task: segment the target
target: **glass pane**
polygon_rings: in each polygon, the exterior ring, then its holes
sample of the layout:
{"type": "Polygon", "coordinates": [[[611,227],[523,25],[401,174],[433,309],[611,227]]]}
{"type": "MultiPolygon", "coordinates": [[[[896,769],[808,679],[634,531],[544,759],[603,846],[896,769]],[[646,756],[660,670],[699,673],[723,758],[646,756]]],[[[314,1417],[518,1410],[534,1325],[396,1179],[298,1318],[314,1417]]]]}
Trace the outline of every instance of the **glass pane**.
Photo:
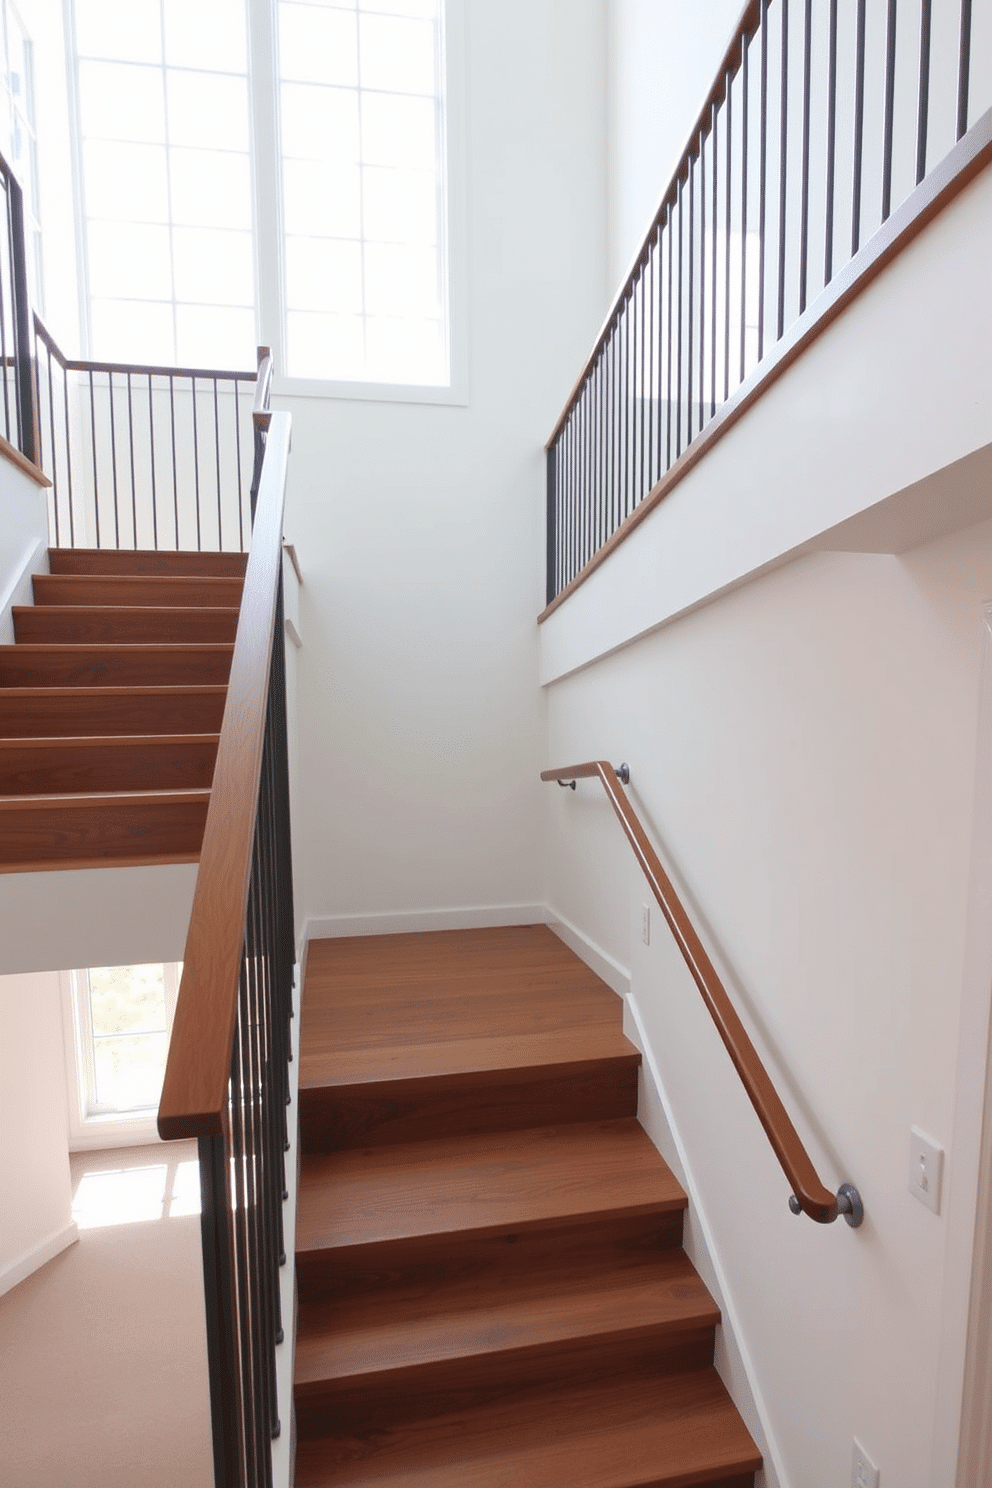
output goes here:
{"type": "Polygon", "coordinates": [[[93,356],[98,359],[168,366],[176,364],[172,308],[170,304],[144,302],[131,300],[93,299],[90,306],[90,337],[93,356]]]}
{"type": "Polygon", "coordinates": [[[433,95],[436,91],[436,56],[435,27],[431,22],[373,15],[361,17],[360,27],[361,87],[415,94],[433,95]]]}
{"type": "Polygon", "coordinates": [[[251,234],[246,232],[231,232],[209,228],[175,227],[173,233],[175,292],[178,300],[206,305],[231,305],[252,306],[254,302],[254,277],[251,234]]]}
{"type": "Polygon", "coordinates": [[[362,380],[364,373],[364,328],[362,318],[357,316],[341,316],[290,312],[287,317],[288,343],[288,372],[289,376],[339,380],[362,380]]]}
{"type": "Polygon", "coordinates": [[[226,370],[248,369],[254,365],[257,342],[254,309],[181,304],[176,307],[177,341],[178,365],[226,370]]]}
{"type": "Polygon", "coordinates": [[[284,225],[287,235],[357,238],[361,235],[362,221],[361,174],[358,165],[338,167],[320,162],[288,160],[284,163],[284,225]]]}
{"type": "Polygon", "coordinates": [[[169,1038],[164,1032],[95,1039],[94,1043],[94,1063],[96,1082],[96,1099],[98,1106],[119,1110],[132,1110],[156,1107],[160,1098],[169,1038]]]}
{"type": "Polygon", "coordinates": [[[286,270],[287,302],[289,309],[327,311],[347,314],[362,315],[362,271],[361,246],[358,242],[288,237],[286,241],[286,270]]]}
{"type": "Polygon", "coordinates": [[[80,107],[83,136],[159,143],[165,141],[165,119],[161,69],[110,63],[81,61],[79,65],[80,107]]]}
{"type": "Polygon", "coordinates": [[[435,104],[433,100],[377,93],[361,95],[363,162],[371,164],[435,170],[437,155],[435,104]]]}
{"type": "Polygon", "coordinates": [[[282,78],[335,85],[354,86],[358,83],[357,23],[355,15],[341,10],[291,3],[283,2],[279,12],[280,69],[282,78]]]}
{"type": "Polygon", "coordinates": [[[159,0],[76,0],[75,10],[77,50],[80,56],[156,63],[161,61],[161,26],[159,0]]]}
{"type": "Polygon", "coordinates": [[[437,18],[440,12],[440,0],[359,0],[359,10],[368,13],[385,13],[395,15],[415,17],[437,18]]]}
{"type": "Polygon", "coordinates": [[[173,222],[194,226],[218,226],[247,229],[251,228],[251,191],[248,156],[241,154],[176,148],[170,152],[170,166],[173,222]]]}
{"type": "Polygon", "coordinates": [[[165,60],[170,66],[208,69],[226,72],[246,73],[247,67],[244,0],[167,0],[164,11],[165,31],[165,60]]]}
{"type": "Polygon", "coordinates": [[[90,291],[95,297],[150,299],[169,299],[172,293],[169,232],[166,226],[123,223],[115,224],[91,221],[88,230],[90,291]]]}
{"type": "Polygon", "coordinates": [[[171,144],[235,151],[247,154],[249,146],[247,86],[245,79],[215,74],[170,70],[167,81],[169,133],[171,144]]]}
{"type": "Polygon", "coordinates": [[[434,385],[448,382],[441,322],[433,320],[406,320],[369,318],[366,330],[369,380],[434,385]]]}
{"type": "Polygon", "coordinates": [[[310,85],[288,83],[281,87],[282,150],[284,158],[305,158],[328,159],[343,163],[358,161],[360,156],[358,94],[356,90],[321,88],[310,85]]]}
{"type": "Polygon", "coordinates": [[[167,222],[169,213],[169,198],[165,148],[161,146],[90,140],[84,144],[84,183],[86,211],[89,217],[138,222],[167,222]]]}
{"type": "Polygon", "coordinates": [[[420,319],[432,319],[440,316],[437,255],[435,249],[403,245],[365,244],[365,308],[369,315],[399,316],[420,319]]]}
{"type": "Polygon", "coordinates": [[[436,178],[432,172],[412,172],[370,167],[363,172],[363,219],[366,238],[372,241],[435,244],[438,236],[438,190],[436,178]]]}
{"type": "Polygon", "coordinates": [[[95,1035],[103,1035],[145,1031],[165,1031],[167,1025],[163,965],[153,964],[90,969],[88,974],[93,1031],[95,1035]]]}

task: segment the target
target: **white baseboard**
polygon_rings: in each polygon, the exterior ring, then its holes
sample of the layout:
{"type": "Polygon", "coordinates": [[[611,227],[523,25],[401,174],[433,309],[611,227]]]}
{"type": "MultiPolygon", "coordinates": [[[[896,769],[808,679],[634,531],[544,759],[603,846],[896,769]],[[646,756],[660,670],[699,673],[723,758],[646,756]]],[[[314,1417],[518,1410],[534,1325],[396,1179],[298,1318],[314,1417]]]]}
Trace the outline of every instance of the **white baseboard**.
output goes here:
{"type": "Polygon", "coordinates": [[[553,932],[613,990],[623,998],[630,993],[630,972],[557,911],[544,906],[544,921],[553,932]]]}
{"type": "Polygon", "coordinates": [[[542,904],[512,904],[428,910],[382,912],[359,915],[317,916],[306,919],[305,940],[344,937],[413,933],[459,929],[488,928],[543,923],[546,919],[546,907],[542,904]]]}
{"type": "Polygon", "coordinates": [[[78,1225],[73,1221],[26,1251],[0,1271],[0,1295],[5,1294],[49,1261],[78,1240],[78,1225]]]}

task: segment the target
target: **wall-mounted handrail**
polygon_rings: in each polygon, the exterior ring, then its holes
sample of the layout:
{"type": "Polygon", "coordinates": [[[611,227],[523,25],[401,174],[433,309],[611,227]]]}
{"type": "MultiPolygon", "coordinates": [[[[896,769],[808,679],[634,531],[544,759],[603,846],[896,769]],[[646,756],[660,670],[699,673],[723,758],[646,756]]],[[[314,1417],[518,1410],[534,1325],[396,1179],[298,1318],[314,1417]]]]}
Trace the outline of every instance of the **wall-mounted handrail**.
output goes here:
{"type": "Polygon", "coordinates": [[[856,1228],[863,1220],[863,1206],[854,1185],[843,1183],[835,1196],[823,1184],[688,915],[645,832],[620,781],[630,778],[626,765],[616,769],[608,762],[600,760],[541,771],[541,780],[567,784],[581,778],[599,778],[669,926],[792,1189],[789,1203],[794,1213],[805,1213],[819,1223],[832,1223],[841,1213],[849,1225],[856,1228]]]}

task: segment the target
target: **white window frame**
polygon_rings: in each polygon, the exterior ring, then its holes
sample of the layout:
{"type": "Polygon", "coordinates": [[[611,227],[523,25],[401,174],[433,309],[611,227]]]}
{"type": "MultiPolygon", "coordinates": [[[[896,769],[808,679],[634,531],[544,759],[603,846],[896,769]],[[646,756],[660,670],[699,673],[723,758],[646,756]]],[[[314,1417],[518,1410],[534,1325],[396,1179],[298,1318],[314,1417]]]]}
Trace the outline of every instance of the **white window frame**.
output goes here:
{"type": "MultiPolygon", "coordinates": [[[[96,1108],[91,1016],[85,969],[59,972],[63,1025],[63,1040],[66,1079],[69,1151],[82,1151],[156,1143],[160,1141],[157,1129],[157,1108],[142,1108],[132,1112],[100,1111],[96,1108]]],[[[176,963],[163,963],[168,1031],[171,1032],[179,982],[176,963]]]]}
{"type": "MultiPolygon", "coordinates": [[[[448,385],[400,384],[291,377],[278,370],[286,366],[283,242],[277,14],[276,0],[246,0],[249,108],[257,341],[273,348],[275,370],[273,390],[279,396],[467,406],[469,397],[467,246],[465,57],[464,0],[441,0],[444,7],[446,248],[449,379],[448,385]]],[[[67,73],[71,102],[70,108],[80,308],[80,334],[85,356],[90,354],[86,224],[83,213],[81,139],[79,135],[77,60],[74,40],[72,0],[63,0],[67,73]]]]}

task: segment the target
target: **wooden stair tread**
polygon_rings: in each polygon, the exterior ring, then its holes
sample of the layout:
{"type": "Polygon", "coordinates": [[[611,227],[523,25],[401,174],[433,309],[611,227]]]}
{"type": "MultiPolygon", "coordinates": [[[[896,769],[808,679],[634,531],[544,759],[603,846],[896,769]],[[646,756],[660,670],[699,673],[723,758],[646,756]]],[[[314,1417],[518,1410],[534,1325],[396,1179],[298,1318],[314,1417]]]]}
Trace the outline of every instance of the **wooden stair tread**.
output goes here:
{"type": "Polygon", "coordinates": [[[241,577],[208,575],[122,574],[37,574],[32,577],[35,606],[163,607],[237,607],[240,603],[244,581],[241,577]]]}
{"type": "Polygon", "coordinates": [[[61,574],[100,574],[207,575],[243,577],[247,566],[247,553],[229,552],[115,549],[49,548],[49,563],[51,572],[61,574]]]}
{"type": "Polygon", "coordinates": [[[300,1057],[300,1089],[327,1089],[463,1073],[535,1069],[562,1070],[609,1060],[639,1060],[639,1053],[619,1028],[580,1026],[575,1028],[477,1038],[446,1038],[435,1042],[379,1047],[313,1047],[310,1039],[300,1057]]]}
{"type": "Polygon", "coordinates": [[[182,642],[187,639],[205,641],[234,641],[239,611],[237,607],[69,605],[52,606],[12,606],[16,641],[165,641],[182,642]]]}
{"type": "Polygon", "coordinates": [[[395,1488],[562,1488],[691,1488],[706,1484],[741,1488],[761,1464],[760,1455],[713,1368],[676,1376],[619,1379],[556,1390],[530,1391],[522,1400],[511,1397],[466,1411],[405,1424],[391,1431],[349,1432],[298,1440],[295,1488],[349,1488],[356,1484],[395,1488]]]}
{"type": "Polygon", "coordinates": [[[19,738],[0,738],[0,796],[68,795],[130,791],[208,789],[211,784],[219,735],[210,734],[19,738]]]}
{"type": "Polygon", "coordinates": [[[226,699],[226,686],[217,684],[141,686],[19,687],[0,688],[0,732],[6,737],[86,737],[189,732],[213,732],[219,729],[226,699]]]}
{"type": "Polygon", "coordinates": [[[0,647],[0,686],[144,685],[227,684],[233,652],[233,642],[139,643],[117,642],[28,642],[0,647]]]}
{"type": "Polygon", "coordinates": [[[305,1156],[301,1166],[297,1228],[297,1254],[403,1238],[468,1231],[483,1232],[546,1223],[581,1215],[598,1216],[681,1210],[686,1196],[635,1119],[629,1119],[471,1136],[305,1156]]]}
{"type": "Polygon", "coordinates": [[[443,1360],[466,1359],[478,1353],[531,1349],[586,1337],[630,1333],[647,1329],[674,1333],[715,1327],[720,1312],[682,1251],[668,1248],[647,1260],[637,1257],[634,1265],[549,1265],[519,1273],[510,1262],[484,1276],[441,1275],[428,1284],[383,1286],[377,1293],[341,1294],[332,1301],[312,1303],[301,1309],[297,1337],[295,1376],[297,1392],[331,1379],[367,1378],[377,1373],[443,1360]]]}

